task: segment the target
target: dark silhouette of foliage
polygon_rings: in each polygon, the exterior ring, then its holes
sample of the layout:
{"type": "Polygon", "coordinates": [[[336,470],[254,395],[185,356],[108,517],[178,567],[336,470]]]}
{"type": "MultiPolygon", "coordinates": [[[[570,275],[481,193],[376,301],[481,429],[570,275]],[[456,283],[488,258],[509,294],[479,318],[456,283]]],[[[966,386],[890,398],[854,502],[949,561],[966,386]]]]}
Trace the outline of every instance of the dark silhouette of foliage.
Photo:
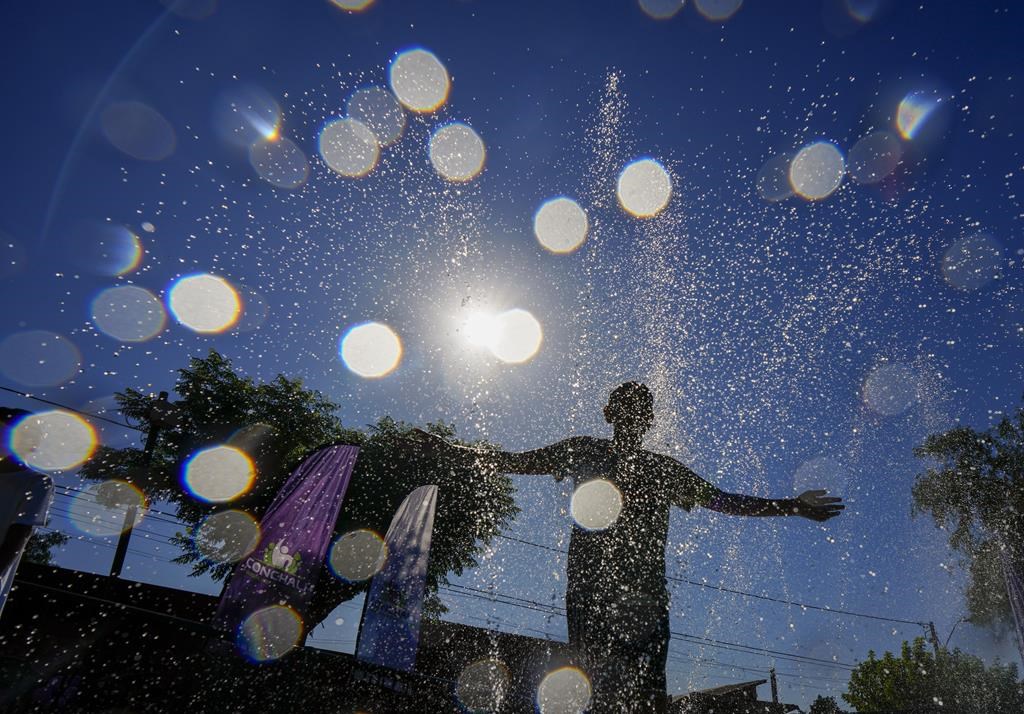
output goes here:
{"type": "Polygon", "coordinates": [[[981,431],[962,426],[929,437],[915,451],[916,456],[933,461],[932,465],[916,477],[913,489],[914,513],[931,513],[937,526],[949,532],[949,544],[964,556],[971,578],[966,594],[969,620],[973,624],[1002,629],[1012,621],[1003,567],[1021,568],[1024,563],[1024,408],[1019,408],[1015,414],[1004,418],[987,430],[981,431]]]}
{"type": "Polygon", "coordinates": [[[1018,680],[1016,666],[996,663],[989,668],[978,658],[957,650],[941,650],[937,656],[927,649],[923,638],[916,638],[913,643],[904,642],[898,657],[887,651],[880,660],[873,651],[869,651],[868,659],[860,663],[852,673],[847,690],[841,697],[859,712],[930,710],[934,708],[966,714],[989,714],[993,712],[1024,711],[1024,685],[1018,680]]]}
{"type": "MultiPolygon", "coordinates": [[[[345,428],[336,413],[340,407],[296,380],[280,375],[265,384],[236,373],[229,360],[213,350],[204,358],[193,358],[187,368],[181,369],[175,386],[176,426],[161,431],[147,467],[142,448],[101,448],[81,473],[94,480],[117,478],[134,482],[152,498],[173,502],[178,517],[190,525],[173,539],[184,551],[176,560],[191,565],[193,576],[207,573],[220,580],[231,573],[233,564],[211,562],[196,549],[193,536],[202,519],[219,510],[239,507],[259,519],[301,458],[328,444],[345,443],[360,445],[361,450],[336,528],[337,535],[365,527],[383,535],[403,498],[419,485],[439,484],[438,500],[428,577],[428,614],[441,610],[435,591],[448,575],[475,566],[480,548],[515,517],[514,489],[508,476],[474,471],[471,464],[448,462],[409,448],[403,437],[413,427],[384,417],[364,430],[345,428]],[[253,457],[258,473],[253,489],[229,504],[206,504],[192,497],[180,482],[184,462],[196,450],[220,443],[237,444],[253,457]]],[[[322,620],[340,603],[368,587],[366,583],[348,584],[332,576],[325,566],[307,616],[308,627],[322,620]]],[[[155,398],[130,388],[116,395],[121,413],[148,433],[147,416],[155,398]]],[[[454,437],[455,427],[431,423],[426,430],[447,438],[454,437]]]]}
{"type": "Polygon", "coordinates": [[[52,563],[52,549],[63,545],[70,539],[68,535],[57,531],[43,532],[36,530],[27,543],[22,557],[25,561],[45,565],[52,563]]]}
{"type": "Polygon", "coordinates": [[[809,708],[809,714],[845,714],[833,697],[818,696],[809,708]]]}

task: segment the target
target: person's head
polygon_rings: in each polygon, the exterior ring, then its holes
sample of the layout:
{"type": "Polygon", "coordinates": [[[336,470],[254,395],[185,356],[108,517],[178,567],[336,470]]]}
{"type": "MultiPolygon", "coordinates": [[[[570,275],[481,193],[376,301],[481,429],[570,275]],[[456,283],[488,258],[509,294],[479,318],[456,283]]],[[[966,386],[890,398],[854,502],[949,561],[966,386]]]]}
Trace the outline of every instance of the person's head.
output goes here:
{"type": "Polygon", "coordinates": [[[644,384],[637,382],[627,382],[612,390],[607,404],[604,408],[604,415],[607,422],[613,426],[617,438],[633,440],[639,443],[653,424],[654,418],[653,406],[654,402],[652,393],[644,384]]]}

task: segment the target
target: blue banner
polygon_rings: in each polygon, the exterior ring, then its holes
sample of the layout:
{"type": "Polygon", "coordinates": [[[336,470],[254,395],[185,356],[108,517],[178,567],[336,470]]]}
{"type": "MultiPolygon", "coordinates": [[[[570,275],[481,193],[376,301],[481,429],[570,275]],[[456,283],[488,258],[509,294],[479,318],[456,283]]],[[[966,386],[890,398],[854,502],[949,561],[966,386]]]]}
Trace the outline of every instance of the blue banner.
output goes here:
{"type": "Polygon", "coordinates": [[[357,645],[357,658],[362,661],[404,671],[412,671],[416,660],[429,554],[437,496],[437,485],[428,485],[414,490],[404,501],[396,513],[385,538],[387,557],[383,568],[372,580],[357,645]]]}

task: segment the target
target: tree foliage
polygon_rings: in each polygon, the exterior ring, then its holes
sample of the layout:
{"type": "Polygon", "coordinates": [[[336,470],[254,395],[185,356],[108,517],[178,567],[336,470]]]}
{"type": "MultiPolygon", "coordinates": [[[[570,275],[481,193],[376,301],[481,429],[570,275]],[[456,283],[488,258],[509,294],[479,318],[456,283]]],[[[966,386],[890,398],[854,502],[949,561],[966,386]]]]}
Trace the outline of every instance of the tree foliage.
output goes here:
{"type": "Polygon", "coordinates": [[[1024,408],[1019,408],[1014,415],[1005,417],[996,425],[982,432],[963,425],[943,433],[929,436],[914,452],[917,456],[931,461],[931,465],[916,477],[913,489],[914,513],[931,513],[937,526],[949,532],[949,544],[964,556],[971,576],[966,595],[970,623],[1001,629],[1012,620],[1003,569],[1008,563],[1017,568],[1024,566],[1024,408]]]}
{"type": "Polygon", "coordinates": [[[57,531],[43,532],[35,531],[27,543],[22,557],[25,561],[45,565],[51,564],[53,556],[52,549],[61,547],[70,539],[68,535],[57,531]]]}
{"type": "Polygon", "coordinates": [[[835,699],[831,697],[818,696],[811,705],[809,709],[809,714],[844,714],[835,699]]]}
{"type": "Polygon", "coordinates": [[[913,643],[904,642],[899,657],[887,651],[880,660],[872,650],[866,659],[852,672],[847,691],[842,698],[859,712],[935,709],[963,714],[988,714],[992,712],[1024,711],[1024,684],[1018,681],[1016,666],[995,664],[988,668],[979,658],[956,650],[941,650],[937,657],[927,649],[923,638],[916,638],[913,643]]]}
{"type": "MultiPolygon", "coordinates": [[[[240,508],[260,519],[292,470],[306,456],[320,447],[336,443],[357,444],[361,449],[336,527],[337,535],[362,527],[384,534],[404,496],[420,485],[439,484],[438,499],[428,576],[428,612],[437,612],[440,605],[434,593],[450,573],[461,574],[464,569],[475,566],[479,549],[516,516],[512,482],[506,475],[475,471],[470,463],[443,463],[439,457],[408,450],[402,436],[413,427],[385,417],[364,430],[345,428],[337,414],[339,406],[297,380],[280,375],[265,384],[236,373],[228,359],[213,350],[204,358],[194,358],[179,374],[175,387],[175,426],[160,431],[147,466],[142,448],[101,448],[81,473],[92,480],[123,479],[135,483],[151,497],[175,504],[177,517],[189,525],[173,539],[184,551],[177,561],[191,565],[193,576],[208,573],[216,579],[226,578],[234,566],[209,560],[195,546],[195,533],[204,518],[221,509],[240,508]],[[239,446],[254,458],[258,477],[249,492],[229,504],[209,504],[194,498],[182,484],[183,466],[195,451],[221,442],[239,446]]],[[[326,617],[336,605],[366,588],[367,583],[347,584],[324,570],[306,617],[310,626],[326,617]]],[[[153,397],[130,388],[116,395],[121,413],[148,434],[153,397]]],[[[454,427],[431,423],[426,430],[447,438],[455,437],[454,427]]]]}

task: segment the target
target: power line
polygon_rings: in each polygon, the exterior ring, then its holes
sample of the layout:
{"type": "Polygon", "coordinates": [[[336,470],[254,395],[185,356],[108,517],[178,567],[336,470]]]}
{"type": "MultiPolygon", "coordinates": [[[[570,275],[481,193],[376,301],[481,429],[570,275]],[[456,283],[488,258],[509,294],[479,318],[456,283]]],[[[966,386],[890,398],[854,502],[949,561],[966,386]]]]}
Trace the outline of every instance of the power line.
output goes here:
{"type": "MultiPolygon", "coordinates": [[[[812,610],[841,615],[845,615],[890,622],[920,626],[924,626],[928,623],[898,618],[894,618],[811,604],[738,590],[673,576],[666,576],[667,580],[720,591],[782,604],[790,605],[812,610]]],[[[563,554],[568,554],[565,550],[532,542],[527,540],[498,533],[497,537],[542,549],[563,554]]]]}
{"type": "Polygon", "coordinates": [[[84,416],[125,428],[142,432],[144,430],[138,426],[133,425],[88,412],[54,401],[40,397],[8,387],[0,386],[0,390],[18,395],[24,398],[36,401],[84,416]]]}

